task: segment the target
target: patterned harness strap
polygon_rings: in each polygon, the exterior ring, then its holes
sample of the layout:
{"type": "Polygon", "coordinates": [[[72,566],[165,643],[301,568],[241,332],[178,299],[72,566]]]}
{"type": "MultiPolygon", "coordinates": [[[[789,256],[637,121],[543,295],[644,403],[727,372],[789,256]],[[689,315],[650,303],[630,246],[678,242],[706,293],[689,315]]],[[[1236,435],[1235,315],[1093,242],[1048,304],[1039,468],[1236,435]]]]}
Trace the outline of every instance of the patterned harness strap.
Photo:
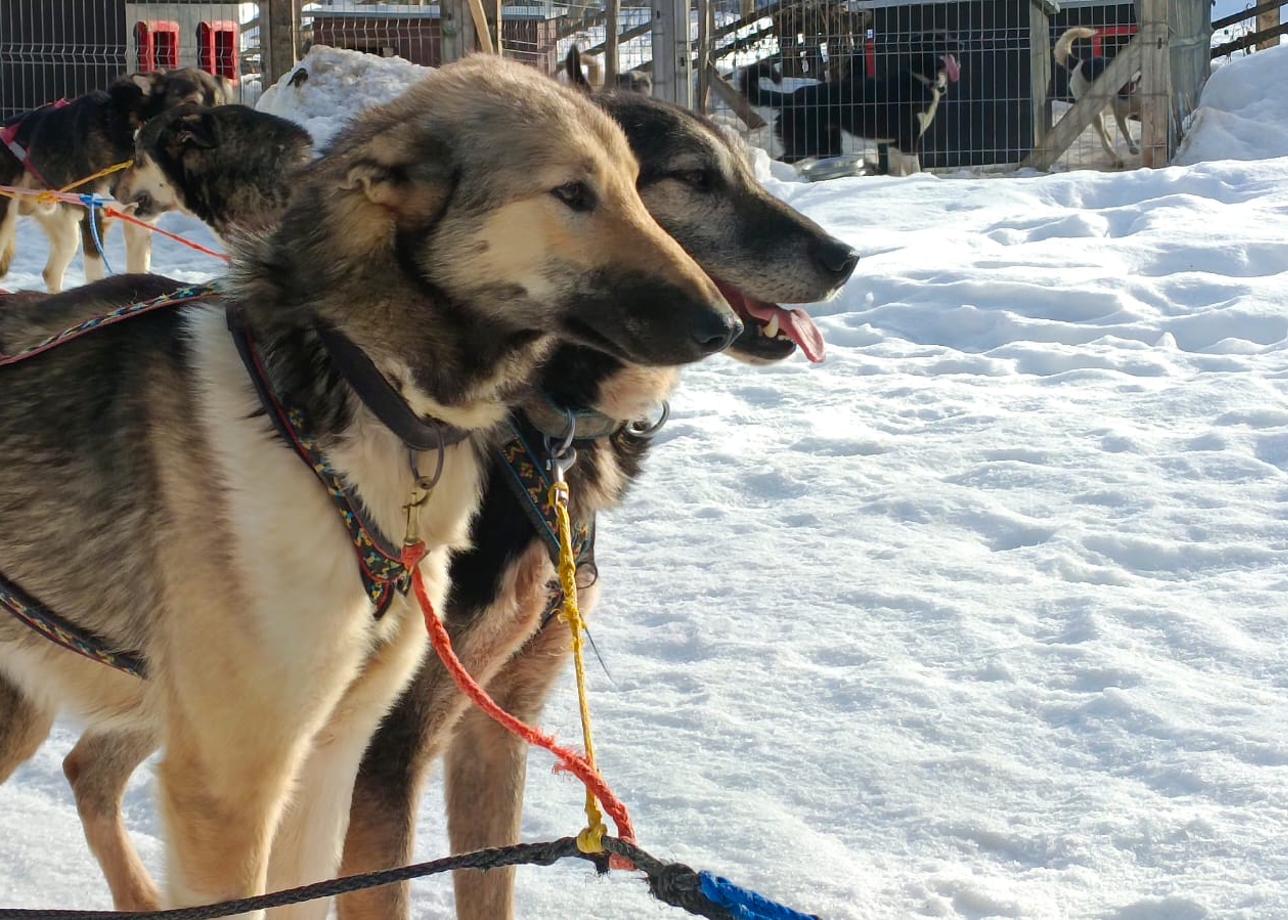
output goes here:
{"type": "MultiPolygon", "coordinates": [[[[88,658],[141,678],[147,675],[146,661],[140,653],[119,650],[109,641],[77,626],[54,612],[14,582],[0,575],[0,607],[37,633],[55,644],[88,658]]],[[[59,332],[30,347],[11,355],[0,355],[0,367],[11,366],[23,361],[32,359],[58,346],[74,340],[95,330],[160,309],[172,307],[205,297],[215,292],[210,285],[183,288],[149,300],[127,305],[59,332]]]]}
{"type": "Polygon", "coordinates": [[[374,615],[378,620],[387,612],[396,592],[406,594],[410,587],[410,575],[401,562],[401,554],[370,519],[361,500],[338,472],[330,465],[312,433],[305,413],[297,407],[288,405],[272,390],[266,368],[245,324],[240,308],[230,304],[227,309],[227,322],[237,348],[267,415],[281,438],[314,473],[336,506],[354,549],[364,590],[374,607],[374,615]]]}

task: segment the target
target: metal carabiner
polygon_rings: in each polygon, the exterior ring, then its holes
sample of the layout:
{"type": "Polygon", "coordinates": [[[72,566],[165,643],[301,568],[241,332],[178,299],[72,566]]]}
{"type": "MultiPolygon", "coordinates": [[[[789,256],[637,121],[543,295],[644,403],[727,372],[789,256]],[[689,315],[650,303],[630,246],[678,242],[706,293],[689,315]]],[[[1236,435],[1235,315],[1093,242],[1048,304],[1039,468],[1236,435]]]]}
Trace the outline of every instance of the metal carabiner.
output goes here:
{"type": "Polygon", "coordinates": [[[576,417],[572,410],[564,408],[564,412],[567,422],[567,427],[562,437],[558,439],[548,435],[543,436],[544,444],[548,458],[547,468],[554,482],[565,482],[566,472],[576,464],[577,452],[573,445],[576,434],[576,417]]]}

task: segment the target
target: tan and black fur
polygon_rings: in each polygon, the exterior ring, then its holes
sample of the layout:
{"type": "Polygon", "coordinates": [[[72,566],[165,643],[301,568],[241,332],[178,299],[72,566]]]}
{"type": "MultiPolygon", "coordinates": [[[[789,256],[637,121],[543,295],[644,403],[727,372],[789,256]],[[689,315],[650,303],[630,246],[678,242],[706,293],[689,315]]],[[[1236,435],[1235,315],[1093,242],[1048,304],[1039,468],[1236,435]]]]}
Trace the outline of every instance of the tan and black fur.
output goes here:
{"type": "MultiPolygon", "coordinates": [[[[134,134],[149,120],[180,104],[195,103],[210,106],[230,101],[233,86],[225,79],[191,68],[123,76],[104,91],[96,91],[77,98],[62,108],[48,106],[19,116],[18,141],[28,154],[28,163],[23,163],[6,147],[0,146],[0,184],[33,189],[45,188],[42,180],[59,189],[130,158],[134,145],[134,134]]],[[[83,207],[65,204],[43,204],[28,196],[13,201],[0,196],[0,279],[6,274],[15,253],[18,217],[31,215],[42,225],[51,246],[43,276],[48,291],[58,292],[79,244],[83,243],[86,279],[92,281],[105,277],[106,265],[94,242],[92,229],[83,207]]],[[[127,270],[146,273],[150,267],[151,235],[147,229],[126,224],[127,270]]],[[[115,177],[108,176],[77,188],[78,192],[106,195],[114,187],[115,177]]],[[[95,214],[100,241],[105,228],[99,212],[95,214]]]]}
{"type": "MultiPolygon", "coordinates": [[[[598,97],[603,107],[629,128],[629,139],[644,163],[639,183],[651,211],[707,264],[764,296],[824,296],[854,267],[850,249],[760,190],[737,152],[707,124],[674,107],[621,95],[598,97]]],[[[471,549],[455,558],[447,610],[450,626],[468,662],[492,678],[493,690],[518,711],[535,714],[566,659],[566,645],[557,629],[534,634],[535,620],[548,601],[549,569],[529,524],[498,476],[504,475],[493,460],[486,474],[481,510],[471,526],[471,549]]],[[[442,749],[450,727],[458,723],[463,708],[436,664],[425,664],[366,758],[348,846],[350,868],[397,863],[409,858],[415,807],[428,765],[442,749]]],[[[118,910],[140,910],[155,905],[155,889],[128,842],[119,803],[128,776],[152,747],[138,735],[87,735],[68,758],[67,767],[90,845],[105,871],[118,910]]],[[[467,812],[485,842],[512,837],[523,783],[523,752],[481,720],[467,719],[452,744],[453,835],[462,835],[467,812]]],[[[625,365],[577,347],[560,349],[545,369],[541,386],[567,406],[594,405],[613,416],[627,419],[647,410],[670,389],[674,375],[667,370],[625,365]]],[[[581,460],[570,474],[579,510],[614,505],[636,474],[648,442],[626,434],[578,444],[581,460]]],[[[509,916],[510,879],[501,875],[460,877],[462,916],[509,916]]],[[[795,347],[768,335],[748,317],[748,326],[730,353],[752,363],[782,359],[795,347]]],[[[406,913],[405,893],[396,888],[345,900],[344,914],[394,916],[406,913]]],[[[26,746],[17,739],[0,748],[0,777],[6,757],[25,757],[26,746]]],[[[36,719],[31,733],[42,737],[47,728],[36,719]]],[[[211,167],[220,163],[218,150],[211,150],[211,167]]],[[[528,425],[521,412],[515,423],[528,425]]]]}
{"type": "Polygon", "coordinates": [[[237,104],[210,108],[186,103],[152,119],[137,133],[131,167],[122,173],[114,190],[119,202],[135,207],[135,216],[151,218],[174,208],[198,217],[224,240],[234,231],[245,233],[274,227],[287,205],[292,188],[291,175],[312,160],[312,139],[307,131],[293,122],[237,104]]]}
{"type": "MultiPolygon", "coordinates": [[[[371,732],[415,668],[425,646],[420,614],[401,600],[378,622],[363,591],[349,536],[312,472],[272,433],[227,331],[225,309],[238,305],[261,350],[274,389],[306,414],[330,464],[355,488],[376,526],[398,539],[413,479],[405,446],[364,407],[336,371],[316,331],[326,325],[362,348],[413,411],[471,431],[470,439],[447,450],[440,481],[414,521],[432,552],[420,566],[436,604],[444,601],[448,549],[465,545],[493,427],[530,390],[537,367],[557,342],[578,342],[648,366],[682,364],[724,347],[742,328],[713,284],[649,216],[636,193],[637,165],[619,129],[590,103],[529,69],[492,58],[474,58],[439,70],[397,100],[358,117],[326,156],[307,168],[278,229],[238,246],[223,298],[110,326],[4,372],[0,415],[0,572],[79,626],[146,657],[152,679],[143,682],[57,648],[6,617],[0,619],[0,675],[23,703],[0,713],[0,734],[25,751],[54,712],[69,709],[91,724],[89,740],[134,733],[139,751],[160,740],[159,800],[167,831],[167,904],[200,904],[330,877],[337,868],[354,773],[371,732]]],[[[53,328],[175,283],[127,276],[8,310],[36,309],[53,328]]],[[[110,805],[112,786],[74,754],[67,767],[85,808],[110,805]]],[[[275,911],[278,917],[317,916],[326,904],[275,911]]],[[[4,753],[0,773],[10,772],[16,755],[4,753]]],[[[108,751],[104,764],[131,759],[108,751]]]]}
{"type": "MultiPolygon", "coordinates": [[[[800,302],[825,299],[846,282],[858,259],[852,249],[767,193],[755,180],[743,156],[709,122],[677,108],[626,91],[596,96],[602,107],[621,123],[641,164],[640,193],[653,215],[709,273],[752,298],[800,302]]],[[[364,758],[355,793],[344,863],[346,874],[411,863],[417,808],[431,764],[443,756],[449,832],[454,853],[518,841],[526,768],[526,747],[465,702],[438,661],[430,656],[378,732],[364,758]]],[[[453,557],[445,617],[460,659],[506,709],[526,720],[536,721],[553,684],[568,663],[568,632],[561,622],[541,623],[553,571],[546,549],[503,482],[504,471],[494,460],[485,481],[483,502],[471,529],[471,547],[453,557]]],[[[561,405],[592,408],[625,421],[669,395],[676,378],[565,347],[546,365],[543,386],[561,405]]],[[[578,462],[568,476],[576,510],[583,514],[618,505],[638,473],[649,441],[625,433],[578,444],[578,462]]],[[[456,901],[459,920],[507,920],[514,917],[512,870],[457,873],[456,901]]],[[[411,916],[406,885],[371,890],[340,899],[341,920],[400,920],[411,916]]],[[[757,364],[782,359],[794,351],[792,343],[765,336],[756,321],[744,316],[747,328],[728,353],[757,364]]],[[[593,586],[578,592],[583,613],[592,609],[598,591],[593,586]]]]}

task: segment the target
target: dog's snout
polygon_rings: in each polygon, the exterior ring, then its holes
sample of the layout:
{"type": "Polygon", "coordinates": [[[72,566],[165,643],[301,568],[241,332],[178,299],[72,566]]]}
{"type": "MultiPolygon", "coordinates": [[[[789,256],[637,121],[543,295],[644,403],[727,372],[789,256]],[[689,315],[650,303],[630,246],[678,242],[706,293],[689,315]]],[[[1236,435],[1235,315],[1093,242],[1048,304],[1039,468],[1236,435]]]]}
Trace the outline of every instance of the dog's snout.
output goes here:
{"type": "Polygon", "coordinates": [[[811,254],[817,266],[835,279],[838,284],[849,279],[859,261],[859,253],[847,244],[834,238],[828,238],[823,240],[816,240],[811,243],[811,254]]]}
{"type": "Polygon", "coordinates": [[[743,330],[743,325],[735,315],[725,309],[719,312],[705,311],[692,329],[693,340],[702,354],[709,355],[722,351],[730,345],[743,330]]]}

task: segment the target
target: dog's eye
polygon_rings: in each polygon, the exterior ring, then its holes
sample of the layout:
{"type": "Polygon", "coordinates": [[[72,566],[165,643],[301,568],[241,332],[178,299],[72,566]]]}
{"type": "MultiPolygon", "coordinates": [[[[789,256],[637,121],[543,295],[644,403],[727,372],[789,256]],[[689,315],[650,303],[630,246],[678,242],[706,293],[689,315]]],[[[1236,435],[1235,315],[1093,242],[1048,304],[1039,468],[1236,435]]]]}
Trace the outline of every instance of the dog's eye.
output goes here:
{"type": "Polygon", "coordinates": [[[714,172],[708,169],[685,170],[676,174],[676,178],[698,191],[709,191],[714,188],[716,181],[714,172]]]}
{"type": "Polygon", "coordinates": [[[553,189],[551,193],[570,208],[578,212],[588,212],[592,210],[596,203],[594,194],[584,182],[570,182],[553,189]]]}

